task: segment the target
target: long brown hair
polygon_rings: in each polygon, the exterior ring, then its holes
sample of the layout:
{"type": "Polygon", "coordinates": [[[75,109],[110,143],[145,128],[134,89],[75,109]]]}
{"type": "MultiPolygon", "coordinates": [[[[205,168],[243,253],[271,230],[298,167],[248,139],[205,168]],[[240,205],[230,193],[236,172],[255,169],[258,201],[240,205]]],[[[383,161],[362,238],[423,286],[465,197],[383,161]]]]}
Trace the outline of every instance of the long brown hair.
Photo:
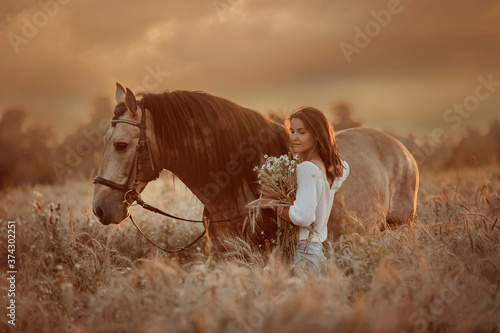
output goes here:
{"type": "Polygon", "coordinates": [[[288,125],[295,118],[302,120],[305,126],[305,129],[312,133],[317,140],[317,149],[321,158],[324,161],[327,177],[332,182],[335,178],[343,176],[343,169],[335,138],[333,125],[329,122],[323,113],[318,109],[311,107],[301,107],[289,116],[287,122],[288,125]]]}

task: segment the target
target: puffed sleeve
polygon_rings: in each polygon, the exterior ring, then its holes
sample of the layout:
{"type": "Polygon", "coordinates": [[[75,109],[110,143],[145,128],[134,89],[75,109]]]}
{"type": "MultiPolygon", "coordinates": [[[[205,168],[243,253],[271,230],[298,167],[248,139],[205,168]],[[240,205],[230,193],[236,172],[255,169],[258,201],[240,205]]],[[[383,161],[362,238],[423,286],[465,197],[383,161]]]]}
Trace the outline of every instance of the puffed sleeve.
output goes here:
{"type": "Polygon", "coordinates": [[[319,169],[311,162],[303,162],[297,166],[297,192],[296,199],[289,210],[289,216],[293,224],[300,226],[306,227],[313,223],[316,218],[316,209],[321,191],[321,174],[318,173],[319,169]]]}
{"type": "Polygon", "coordinates": [[[335,191],[338,191],[343,183],[347,178],[349,176],[350,170],[349,164],[346,161],[342,161],[343,170],[343,174],[342,176],[335,179],[333,184],[332,187],[335,191]]]}

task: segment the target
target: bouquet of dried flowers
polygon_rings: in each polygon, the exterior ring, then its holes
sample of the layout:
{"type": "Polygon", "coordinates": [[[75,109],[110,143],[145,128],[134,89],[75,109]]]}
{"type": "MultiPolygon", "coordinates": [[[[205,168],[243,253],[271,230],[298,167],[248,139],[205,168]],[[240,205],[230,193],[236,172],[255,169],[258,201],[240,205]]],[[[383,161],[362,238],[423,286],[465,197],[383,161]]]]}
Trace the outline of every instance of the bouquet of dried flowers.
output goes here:
{"type": "MultiPolygon", "coordinates": [[[[261,201],[262,197],[272,197],[277,207],[290,207],[296,199],[297,185],[296,169],[299,162],[299,156],[290,154],[277,157],[264,155],[265,163],[260,167],[253,168],[257,173],[258,182],[260,186],[260,198],[246,205],[249,209],[249,220],[254,232],[258,221],[261,217],[263,205],[261,201]]],[[[272,241],[276,243],[278,253],[288,260],[295,251],[298,244],[300,227],[282,218],[277,214],[276,224],[278,228],[276,233],[277,239],[272,241]]],[[[309,229],[312,231],[314,227],[311,225],[309,229]]]]}

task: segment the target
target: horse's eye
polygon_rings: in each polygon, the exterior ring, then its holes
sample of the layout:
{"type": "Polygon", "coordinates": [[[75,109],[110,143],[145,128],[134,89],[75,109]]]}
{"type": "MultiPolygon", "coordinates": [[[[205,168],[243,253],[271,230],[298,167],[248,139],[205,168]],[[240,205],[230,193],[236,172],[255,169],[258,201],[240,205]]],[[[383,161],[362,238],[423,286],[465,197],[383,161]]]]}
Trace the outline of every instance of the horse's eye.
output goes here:
{"type": "Polygon", "coordinates": [[[127,143],[119,142],[117,143],[115,143],[115,149],[118,151],[125,151],[127,149],[128,145],[127,143]]]}

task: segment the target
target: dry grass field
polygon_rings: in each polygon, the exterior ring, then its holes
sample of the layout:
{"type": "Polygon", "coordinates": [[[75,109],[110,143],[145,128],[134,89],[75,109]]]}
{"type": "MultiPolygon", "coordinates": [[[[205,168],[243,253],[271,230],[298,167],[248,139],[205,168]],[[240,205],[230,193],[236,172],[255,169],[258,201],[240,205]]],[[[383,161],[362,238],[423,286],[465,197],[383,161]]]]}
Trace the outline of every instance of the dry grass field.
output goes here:
{"type": "MultiPolygon", "coordinates": [[[[90,181],[70,182],[55,186],[38,186],[9,189],[0,195],[0,292],[3,310],[0,319],[0,331],[25,332],[354,332],[500,332],[500,167],[491,167],[436,173],[422,172],[418,206],[418,216],[413,229],[407,227],[365,235],[347,234],[338,242],[331,244],[324,274],[293,278],[273,255],[267,261],[260,253],[253,253],[243,244],[233,241],[234,251],[223,258],[210,258],[211,248],[204,239],[188,252],[172,255],[160,252],[146,242],[128,220],[117,226],[102,226],[91,213],[92,186],[90,181]],[[16,221],[16,326],[9,326],[6,307],[9,284],[7,280],[7,220],[16,221]]],[[[203,206],[179,183],[174,183],[166,176],[146,188],[144,200],[179,215],[199,219],[203,206]]],[[[146,233],[163,245],[173,247],[186,244],[200,233],[201,226],[170,220],[133,207],[133,215],[146,233]]]]}

